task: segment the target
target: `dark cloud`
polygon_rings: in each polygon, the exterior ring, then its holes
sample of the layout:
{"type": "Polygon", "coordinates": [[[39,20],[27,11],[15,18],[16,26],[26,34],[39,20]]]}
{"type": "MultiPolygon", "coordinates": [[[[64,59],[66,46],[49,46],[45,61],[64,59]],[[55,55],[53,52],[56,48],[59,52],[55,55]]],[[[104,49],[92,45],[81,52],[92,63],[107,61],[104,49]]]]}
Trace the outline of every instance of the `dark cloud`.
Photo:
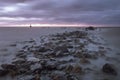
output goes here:
{"type": "Polygon", "coordinates": [[[0,0],[1,3],[21,3],[29,0],[0,0]]]}
{"type": "Polygon", "coordinates": [[[69,24],[73,23],[80,24],[84,23],[85,24],[105,25],[120,25],[120,5],[119,6],[120,1],[118,0],[0,0],[0,17],[1,17],[0,21],[5,22],[23,23],[56,23],[65,23],[69,24]],[[17,19],[22,18],[22,20],[17,20],[17,19]],[[12,20],[11,18],[16,18],[12,20]],[[8,21],[7,19],[8,17],[8,21]]]}

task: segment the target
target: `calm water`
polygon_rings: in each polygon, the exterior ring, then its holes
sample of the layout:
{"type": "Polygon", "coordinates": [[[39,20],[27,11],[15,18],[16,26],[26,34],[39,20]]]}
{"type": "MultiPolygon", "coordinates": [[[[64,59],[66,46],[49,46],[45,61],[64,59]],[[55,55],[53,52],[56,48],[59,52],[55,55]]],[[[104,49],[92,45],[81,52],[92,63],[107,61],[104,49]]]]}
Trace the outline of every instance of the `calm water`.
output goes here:
{"type": "MultiPolygon", "coordinates": [[[[39,37],[43,35],[53,34],[54,33],[68,31],[76,30],[78,28],[0,28],[0,47],[2,47],[9,44],[10,43],[18,41],[22,41],[32,39],[30,38],[35,38],[39,37]]],[[[111,46],[113,46],[119,49],[120,49],[120,28],[102,28],[103,32],[102,30],[102,33],[101,33],[105,40],[107,40],[107,43],[111,46]]]]}
{"type": "Polygon", "coordinates": [[[116,27],[118,28],[103,28],[102,36],[103,36],[109,46],[111,46],[115,48],[119,51],[120,51],[120,27],[116,27]]]}
{"type": "Polygon", "coordinates": [[[16,27],[12,28],[14,27],[10,28],[5,28],[1,27],[0,30],[0,47],[2,47],[9,44],[10,43],[18,41],[22,41],[32,39],[30,38],[35,38],[39,37],[43,35],[47,35],[59,32],[63,32],[67,30],[68,31],[70,31],[75,29],[77,28],[24,28],[26,27],[22,28],[24,27],[20,28],[14,28],[16,27]]]}

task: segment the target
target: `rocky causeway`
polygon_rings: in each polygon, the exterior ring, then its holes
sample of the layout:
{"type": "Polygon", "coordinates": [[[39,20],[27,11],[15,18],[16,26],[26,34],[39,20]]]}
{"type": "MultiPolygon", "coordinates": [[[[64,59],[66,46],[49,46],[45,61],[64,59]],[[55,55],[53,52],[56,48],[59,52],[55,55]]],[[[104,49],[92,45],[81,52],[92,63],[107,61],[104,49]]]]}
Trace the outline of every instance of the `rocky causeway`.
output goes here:
{"type": "Polygon", "coordinates": [[[119,76],[120,74],[118,68],[118,66],[114,65],[118,62],[120,62],[112,55],[114,55],[114,51],[108,46],[106,46],[105,42],[101,36],[99,34],[100,29],[98,28],[89,27],[87,28],[78,28],[77,30],[71,31],[66,31],[61,33],[53,34],[42,36],[38,39],[31,39],[26,41],[18,42],[14,43],[10,45],[10,49],[4,49],[9,51],[10,52],[9,50],[15,50],[11,52],[15,54],[10,55],[9,63],[5,63],[5,62],[0,64],[0,80],[119,80],[119,76]]]}

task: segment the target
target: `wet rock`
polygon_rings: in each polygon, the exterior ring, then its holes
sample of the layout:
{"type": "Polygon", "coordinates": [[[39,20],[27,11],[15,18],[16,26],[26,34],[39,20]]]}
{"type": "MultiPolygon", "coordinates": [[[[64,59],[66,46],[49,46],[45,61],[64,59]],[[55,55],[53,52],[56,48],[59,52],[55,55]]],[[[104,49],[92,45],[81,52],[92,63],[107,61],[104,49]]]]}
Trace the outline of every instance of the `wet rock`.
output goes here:
{"type": "Polygon", "coordinates": [[[90,54],[82,52],[78,52],[74,54],[75,57],[84,58],[90,58],[90,59],[94,57],[90,54]]]}
{"type": "Polygon", "coordinates": [[[10,76],[15,77],[18,73],[18,67],[17,69],[16,65],[8,64],[2,64],[1,67],[5,70],[9,72],[10,76]]]}
{"type": "Polygon", "coordinates": [[[12,64],[2,64],[1,67],[5,70],[18,70],[17,66],[12,64]]]}
{"type": "Polygon", "coordinates": [[[78,65],[73,66],[71,65],[67,65],[65,69],[66,72],[69,73],[82,73],[83,71],[82,72],[82,67],[78,65]]]}
{"type": "Polygon", "coordinates": [[[90,26],[85,29],[87,30],[94,30],[96,29],[92,26],[90,26]]]}
{"type": "Polygon", "coordinates": [[[31,56],[27,58],[27,61],[36,62],[40,61],[39,58],[36,58],[31,56]]]}
{"type": "Polygon", "coordinates": [[[55,72],[57,73],[52,73],[51,76],[52,80],[67,80],[67,78],[64,73],[60,72],[55,72]]]}
{"type": "Polygon", "coordinates": [[[75,36],[77,38],[83,38],[88,34],[86,32],[80,31],[74,31],[70,33],[75,36]]]}
{"type": "Polygon", "coordinates": [[[40,68],[42,69],[42,65],[40,63],[36,63],[36,64],[31,65],[31,70],[34,70],[40,68]]]}
{"type": "Polygon", "coordinates": [[[86,73],[90,73],[88,72],[94,71],[94,70],[88,67],[89,68],[85,68],[84,71],[86,73]]]}
{"type": "Polygon", "coordinates": [[[41,64],[40,63],[36,63],[36,64],[31,65],[31,69],[33,72],[33,73],[37,74],[35,73],[40,74],[42,72],[43,68],[41,64]]]}
{"type": "Polygon", "coordinates": [[[17,46],[17,44],[10,44],[11,47],[13,47],[17,46]]]}
{"type": "Polygon", "coordinates": [[[70,48],[74,48],[73,47],[72,45],[70,45],[66,47],[70,48]]]}
{"type": "Polygon", "coordinates": [[[55,48],[54,51],[56,52],[60,51],[61,53],[65,53],[69,52],[66,46],[59,46],[55,48]]]}
{"type": "Polygon", "coordinates": [[[77,65],[75,66],[74,67],[72,71],[74,73],[82,73],[83,71],[82,72],[82,67],[77,65]]]}
{"type": "Polygon", "coordinates": [[[17,73],[20,74],[29,74],[31,72],[30,67],[31,64],[32,66],[32,62],[24,61],[26,62],[22,61],[17,61],[12,63],[15,64],[17,67],[18,68],[17,73]]]}
{"type": "Polygon", "coordinates": [[[29,62],[25,62],[25,63],[17,65],[20,69],[21,68],[25,69],[30,70],[30,65],[33,63],[29,62]]]}
{"type": "Polygon", "coordinates": [[[0,69],[0,77],[6,76],[9,72],[8,70],[4,70],[0,69]]]}
{"type": "Polygon", "coordinates": [[[67,80],[79,80],[77,79],[76,78],[76,77],[72,75],[68,74],[65,76],[67,76],[67,80]]]}
{"type": "Polygon", "coordinates": [[[18,64],[22,64],[26,62],[24,59],[19,60],[21,59],[14,61],[11,63],[17,65],[18,64]]]}
{"type": "Polygon", "coordinates": [[[34,43],[36,41],[33,39],[30,40],[25,42],[31,43],[34,43]]]}
{"type": "Polygon", "coordinates": [[[18,74],[25,74],[29,71],[27,69],[21,68],[20,67],[18,74]]]}
{"type": "Polygon", "coordinates": [[[50,50],[51,49],[48,49],[44,47],[40,47],[39,50],[39,52],[46,52],[50,50]]]}
{"type": "Polygon", "coordinates": [[[70,71],[71,73],[74,67],[72,65],[68,65],[65,67],[65,71],[69,73],[70,71]]]}
{"type": "Polygon", "coordinates": [[[57,65],[59,65],[55,62],[47,62],[45,66],[44,67],[45,70],[56,70],[57,69],[57,65]]]}
{"type": "Polygon", "coordinates": [[[36,74],[35,77],[34,77],[31,79],[29,80],[41,80],[40,77],[40,75],[38,74],[36,74]]]}
{"type": "Polygon", "coordinates": [[[43,75],[43,77],[42,75],[40,79],[43,80],[53,80],[47,75],[43,75]]]}
{"type": "Polygon", "coordinates": [[[103,65],[102,71],[105,73],[113,75],[117,75],[117,72],[112,64],[107,63],[103,65]]]}
{"type": "Polygon", "coordinates": [[[85,58],[82,58],[80,61],[80,63],[85,64],[89,64],[91,62],[85,58]]]}
{"type": "Polygon", "coordinates": [[[4,49],[0,49],[0,51],[8,51],[8,49],[4,48],[6,49],[2,48],[4,49]]]}
{"type": "Polygon", "coordinates": [[[63,53],[59,51],[55,53],[55,57],[61,57],[69,55],[69,53],[63,53]]]}
{"type": "Polygon", "coordinates": [[[26,55],[24,51],[18,53],[17,52],[16,57],[21,58],[26,58],[26,55]]]}
{"type": "Polygon", "coordinates": [[[86,53],[84,53],[83,56],[85,58],[92,58],[92,56],[90,54],[86,53]]]}
{"type": "Polygon", "coordinates": [[[82,58],[83,56],[81,52],[78,52],[74,54],[74,57],[77,57],[82,58]]]}
{"type": "Polygon", "coordinates": [[[45,69],[41,68],[37,68],[33,70],[33,74],[37,74],[36,73],[38,74],[42,74],[40,73],[45,69]]]}

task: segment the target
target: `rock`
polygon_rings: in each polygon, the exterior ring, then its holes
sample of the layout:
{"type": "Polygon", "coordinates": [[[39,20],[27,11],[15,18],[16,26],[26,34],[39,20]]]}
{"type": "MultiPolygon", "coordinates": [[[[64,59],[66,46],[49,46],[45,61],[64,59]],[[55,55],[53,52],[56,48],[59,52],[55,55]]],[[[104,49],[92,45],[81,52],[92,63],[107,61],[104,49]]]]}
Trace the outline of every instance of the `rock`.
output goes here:
{"type": "Polygon", "coordinates": [[[12,64],[2,64],[1,67],[5,70],[18,70],[17,66],[12,64]]]}
{"type": "Polygon", "coordinates": [[[61,53],[65,53],[69,52],[66,46],[59,46],[55,48],[54,51],[56,52],[60,51],[61,53]]]}
{"type": "Polygon", "coordinates": [[[17,64],[22,64],[26,62],[24,59],[19,59],[14,61],[11,63],[16,65],[17,64]]]}
{"type": "Polygon", "coordinates": [[[89,64],[91,62],[85,58],[82,58],[80,61],[80,63],[85,64],[89,64]]]}
{"type": "Polygon", "coordinates": [[[57,63],[55,62],[47,62],[45,66],[44,65],[45,70],[50,70],[51,71],[52,70],[56,70],[57,68],[57,63]]]}
{"type": "Polygon", "coordinates": [[[27,61],[35,62],[39,62],[40,61],[39,58],[36,58],[31,56],[27,58],[27,61]]]}
{"type": "Polygon", "coordinates": [[[34,74],[38,73],[36,74],[41,74],[41,73],[43,70],[43,68],[36,68],[33,72],[34,74]]]}
{"type": "Polygon", "coordinates": [[[44,75],[42,76],[41,76],[40,80],[52,80],[48,75],[44,75]]]}
{"type": "Polygon", "coordinates": [[[70,35],[72,35],[77,38],[83,38],[88,34],[86,32],[82,31],[74,31],[70,33],[72,34],[70,35]]]}
{"type": "Polygon", "coordinates": [[[82,72],[82,67],[77,65],[75,66],[74,67],[72,71],[74,73],[82,73],[83,71],[82,72]]]}
{"type": "Polygon", "coordinates": [[[84,53],[83,56],[85,58],[92,58],[92,55],[88,54],[89,53],[84,53]]]}
{"type": "Polygon", "coordinates": [[[73,68],[73,66],[72,65],[68,65],[65,67],[65,71],[69,73],[70,72],[72,72],[73,68]]]}
{"type": "Polygon", "coordinates": [[[16,54],[16,57],[21,58],[26,58],[27,55],[25,55],[25,52],[20,52],[16,54]]]}
{"type": "Polygon", "coordinates": [[[85,29],[87,30],[94,30],[96,29],[92,26],[90,26],[85,29]]]}
{"type": "Polygon", "coordinates": [[[57,72],[52,74],[51,75],[52,80],[67,80],[67,76],[64,75],[66,74],[57,72]]]}
{"type": "Polygon", "coordinates": [[[24,74],[28,75],[32,74],[32,70],[30,70],[30,64],[24,63],[26,64],[18,65],[19,69],[18,70],[18,74],[24,74]]]}
{"type": "Polygon", "coordinates": [[[65,71],[68,73],[82,73],[82,67],[78,65],[72,66],[73,65],[68,65],[67,67],[66,65],[65,71]]]}
{"type": "Polygon", "coordinates": [[[88,67],[84,69],[85,74],[86,73],[90,73],[91,71],[95,71],[94,70],[88,67]]]}
{"type": "Polygon", "coordinates": [[[6,76],[9,72],[10,71],[0,69],[0,77],[6,76]]]}
{"type": "Polygon", "coordinates": [[[67,74],[67,80],[79,80],[75,78],[76,77],[70,74],[67,74]]]}
{"type": "Polygon", "coordinates": [[[31,43],[34,43],[36,41],[33,39],[30,40],[25,42],[31,43]]]}
{"type": "Polygon", "coordinates": [[[73,47],[72,45],[70,45],[66,47],[70,48],[74,48],[73,47]]]}
{"type": "Polygon", "coordinates": [[[0,51],[8,51],[8,49],[4,48],[6,49],[2,48],[4,49],[0,49],[0,51]]]}
{"type": "Polygon", "coordinates": [[[48,52],[46,51],[51,50],[44,47],[40,47],[39,50],[39,52],[48,52]]]}
{"type": "Polygon", "coordinates": [[[61,57],[69,55],[69,53],[62,53],[61,51],[57,51],[59,52],[56,52],[54,56],[57,57],[61,57]]]}
{"type": "Polygon", "coordinates": [[[40,77],[40,75],[38,74],[36,74],[35,77],[34,77],[31,79],[29,80],[41,80],[40,77]]]}
{"type": "Polygon", "coordinates": [[[83,56],[81,52],[76,52],[74,55],[74,57],[77,57],[82,58],[83,56]]]}
{"type": "Polygon", "coordinates": [[[103,72],[109,74],[113,75],[117,75],[117,71],[115,70],[113,65],[108,63],[107,63],[103,65],[102,70],[103,72]]]}
{"type": "Polygon", "coordinates": [[[90,58],[90,60],[93,56],[87,53],[77,52],[73,55],[76,57],[83,58],[90,58]]]}
{"type": "Polygon", "coordinates": [[[11,47],[13,47],[17,46],[17,44],[10,44],[11,47]]]}
{"type": "Polygon", "coordinates": [[[31,67],[31,70],[39,69],[38,68],[42,69],[42,65],[38,63],[31,65],[30,69],[31,67]]]}
{"type": "Polygon", "coordinates": [[[1,66],[4,70],[8,71],[11,76],[14,77],[18,74],[18,69],[16,65],[10,64],[2,64],[1,66]]]}

